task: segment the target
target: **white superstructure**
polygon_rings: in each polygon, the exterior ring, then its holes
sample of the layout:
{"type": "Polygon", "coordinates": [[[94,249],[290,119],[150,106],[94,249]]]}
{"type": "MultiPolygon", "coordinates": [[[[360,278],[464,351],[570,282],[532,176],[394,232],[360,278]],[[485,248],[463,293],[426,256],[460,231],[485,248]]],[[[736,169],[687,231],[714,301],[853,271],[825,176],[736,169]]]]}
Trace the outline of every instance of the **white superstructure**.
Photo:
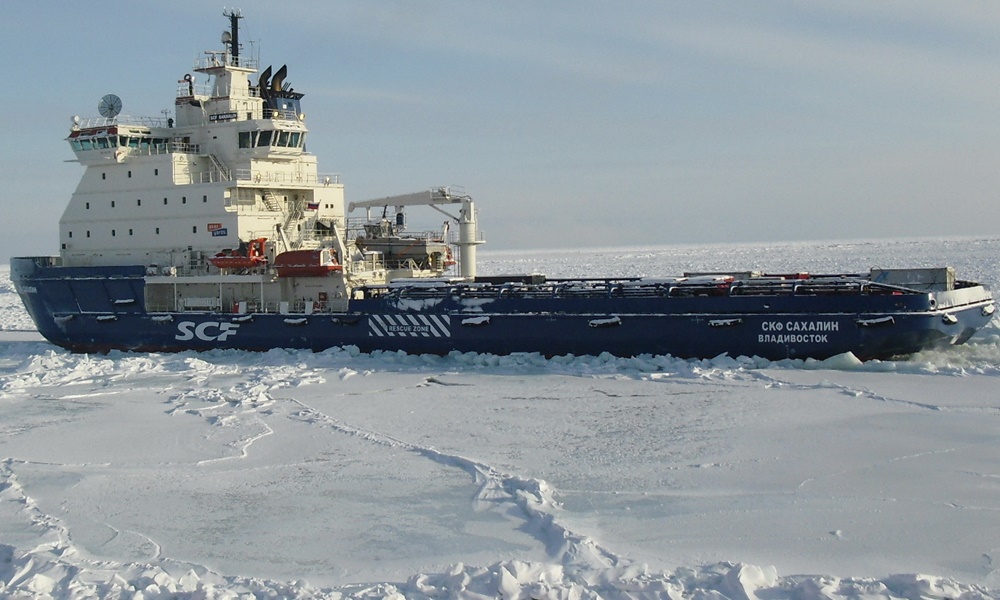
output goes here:
{"type": "MultiPolygon", "coordinates": [[[[362,284],[383,283],[395,277],[439,277],[454,263],[446,231],[414,235],[404,231],[403,207],[418,204],[433,205],[457,224],[461,276],[475,277],[475,246],[480,243],[473,203],[463,192],[446,187],[415,194],[357,203],[359,207],[394,206],[392,217],[373,222],[348,221],[340,175],[319,172],[316,157],[305,150],[308,133],[300,102],[303,96],[286,83],[287,67],[258,69],[255,59],[240,54],[238,11],[230,11],[231,30],[223,34],[224,50],[206,52],[191,72],[178,79],[174,118],[140,118],[120,116],[121,102],[116,95],[105,95],[99,106],[100,118],[74,119],[68,140],[85,172],[60,220],[60,253],[63,266],[104,266],[138,264],[147,266],[151,284],[163,283],[162,277],[188,278],[186,284],[173,280],[171,286],[201,284],[220,277],[251,276],[262,285],[298,274],[289,264],[300,265],[305,255],[338,267],[321,274],[339,280],[331,286],[343,293],[362,284]],[[458,216],[451,215],[437,205],[461,203],[458,216]]],[[[254,294],[279,298],[287,294],[266,294],[257,289],[254,294]]],[[[318,277],[317,273],[300,270],[302,276],[318,277]]]]}
{"type": "MultiPolygon", "coordinates": [[[[65,265],[153,264],[184,269],[198,266],[222,249],[239,247],[239,241],[267,237],[271,253],[329,242],[315,232],[344,228],[343,187],[337,175],[318,173],[316,157],[304,151],[307,132],[299,106],[300,95],[283,84],[285,66],[271,78],[269,67],[254,84],[248,78],[257,74],[256,62],[240,55],[238,42],[231,34],[224,37],[227,49],[208,53],[193,69],[198,75],[185,75],[178,83],[174,118],[158,119],[120,117],[115,113],[115,97],[102,101],[103,117],[86,120],[75,118],[69,140],[85,172],[60,221],[61,256],[65,265]],[[207,84],[197,82],[207,76],[207,84]]],[[[231,14],[235,30],[240,15],[231,14]]]]}

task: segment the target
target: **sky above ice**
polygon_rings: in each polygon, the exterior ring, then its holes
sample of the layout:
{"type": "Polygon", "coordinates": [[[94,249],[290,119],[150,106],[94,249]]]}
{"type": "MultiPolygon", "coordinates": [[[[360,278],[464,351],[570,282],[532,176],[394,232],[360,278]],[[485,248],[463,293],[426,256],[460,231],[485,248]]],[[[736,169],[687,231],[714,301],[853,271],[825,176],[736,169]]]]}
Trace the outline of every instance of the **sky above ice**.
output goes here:
{"type": "MultiPolygon", "coordinates": [[[[321,172],[342,172],[349,202],[456,183],[476,198],[488,248],[543,247],[989,234],[1000,230],[1000,135],[1000,4],[991,2],[868,1],[562,2],[370,2],[351,0],[284,3],[243,0],[244,52],[259,53],[261,66],[289,64],[288,82],[301,93],[310,133],[309,150],[319,156],[321,172]]],[[[72,115],[96,116],[99,98],[109,92],[121,96],[127,116],[157,116],[172,107],[176,84],[203,50],[217,49],[226,24],[222,4],[180,0],[167,4],[109,0],[94,6],[68,2],[5,2],[0,46],[8,87],[0,181],[7,216],[0,223],[0,256],[56,253],[58,218],[82,171],[65,141],[72,115]]]]}

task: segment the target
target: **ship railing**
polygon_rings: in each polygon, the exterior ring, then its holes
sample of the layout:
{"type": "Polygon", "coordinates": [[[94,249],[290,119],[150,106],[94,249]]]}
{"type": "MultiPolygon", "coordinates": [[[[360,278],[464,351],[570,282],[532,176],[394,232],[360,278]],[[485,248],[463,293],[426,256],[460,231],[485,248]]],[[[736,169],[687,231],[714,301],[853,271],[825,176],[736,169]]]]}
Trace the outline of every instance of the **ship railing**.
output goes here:
{"type": "Polygon", "coordinates": [[[319,242],[319,243],[332,241],[336,239],[332,233],[314,230],[305,230],[307,231],[302,231],[298,237],[303,243],[319,242]]]}
{"type": "Polygon", "coordinates": [[[192,98],[199,97],[206,98],[211,97],[213,90],[213,86],[209,84],[196,84],[192,82],[180,81],[178,84],[176,96],[178,98],[192,98]]]}
{"type": "Polygon", "coordinates": [[[146,310],[151,313],[190,312],[210,312],[224,314],[258,314],[262,313],[306,315],[310,314],[334,312],[331,306],[324,302],[304,300],[290,301],[267,301],[262,303],[257,301],[234,301],[230,303],[224,302],[218,297],[192,297],[188,298],[179,298],[174,302],[146,302],[146,310]]]}
{"type": "MultiPolygon", "coordinates": [[[[449,231],[448,240],[448,244],[457,244],[460,240],[460,232],[454,229],[449,231]]],[[[485,242],[485,238],[483,230],[477,228],[474,235],[474,240],[481,243],[485,242]]]]}
{"type": "Polygon", "coordinates": [[[798,295],[802,296],[855,295],[872,293],[870,282],[860,279],[846,279],[818,278],[801,280],[791,279],[782,279],[744,280],[734,282],[730,288],[729,293],[734,296],[765,296],[798,295]]]}
{"type": "Polygon", "coordinates": [[[227,174],[214,168],[213,170],[205,171],[191,174],[189,178],[189,184],[204,184],[226,182],[231,181],[231,177],[227,174]]]}
{"type": "Polygon", "coordinates": [[[482,284],[399,286],[376,292],[394,297],[419,299],[436,298],[526,298],[530,299],[563,298],[677,298],[743,296],[815,296],[913,293],[912,291],[882,286],[858,279],[838,280],[831,279],[801,280],[771,279],[760,281],[721,281],[715,282],[653,281],[624,279],[599,281],[573,280],[552,281],[536,284],[515,282],[500,284],[482,284]]]}
{"type": "MultiPolygon", "coordinates": [[[[421,231],[397,230],[394,225],[392,229],[393,235],[402,239],[428,241],[434,241],[453,244],[457,241],[457,237],[450,235],[446,241],[442,230],[425,230],[421,231]]],[[[353,217],[347,219],[347,240],[353,240],[359,237],[368,237],[364,227],[379,222],[379,220],[370,220],[364,217],[353,217]]]]}
{"type": "MultiPolygon", "coordinates": [[[[443,232],[440,230],[429,230],[425,231],[408,231],[394,232],[394,236],[402,240],[407,240],[415,242],[424,242],[422,241],[445,243],[443,232]]],[[[347,236],[349,240],[353,240],[359,237],[363,238],[368,237],[364,229],[360,227],[353,227],[349,225],[347,236]]]]}
{"type": "Polygon", "coordinates": [[[169,147],[171,152],[177,153],[200,154],[200,145],[180,142],[170,142],[169,147]]]}
{"type": "Polygon", "coordinates": [[[381,270],[386,267],[380,252],[364,252],[362,256],[361,260],[352,260],[347,263],[348,270],[352,273],[356,273],[371,272],[381,270]]]}
{"type": "Polygon", "coordinates": [[[366,237],[364,225],[370,224],[370,220],[363,217],[351,217],[346,219],[346,235],[348,240],[356,239],[359,236],[366,237]]]}
{"type": "Polygon", "coordinates": [[[300,115],[294,110],[283,109],[263,108],[263,118],[268,118],[277,120],[300,121],[300,115]]]}
{"type": "Polygon", "coordinates": [[[196,59],[194,69],[201,70],[225,66],[231,66],[248,69],[252,69],[256,70],[258,67],[258,61],[252,56],[242,56],[234,57],[227,52],[219,51],[208,51],[205,56],[196,59]]]}
{"type": "Polygon", "coordinates": [[[406,239],[430,241],[445,243],[443,232],[440,230],[427,230],[425,231],[403,231],[399,233],[399,237],[406,239]]]}
{"type": "Polygon", "coordinates": [[[143,156],[160,155],[173,153],[200,154],[200,146],[196,144],[183,143],[179,142],[167,142],[169,143],[141,144],[137,146],[118,146],[116,147],[126,151],[126,156],[143,156]]]}
{"type": "MultiPolygon", "coordinates": [[[[289,236],[290,241],[294,241],[313,246],[316,246],[331,242],[336,239],[333,234],[314,230],[306,230],[297,233],[293,236],[289,236]]],[[[275,230],[270,228],[262,230],[252,230],[247,233],[248,237],[252,239],[261,238],[272,238],[275,234],[275,230]]]]}
{"type": "Polygon", "coordinates": [[[101,117],[92,117],[82,118],[75,124],[75,128],[84,129],[98,127],[103,127],[120,125],[125,126],[150,127],[167,127],[167,123],[165,119],[158,117],[151,117],[123,115],[119,115],[111,118],[101,117]]]}
{"type": "Polygon", "coordinates": [[[278,171],[267,171],[248,169],[236,169],[235,174],[236,180],[240,182],[248,182],[264,184],[297,185],[322,185],[341,184],[341,174],[331,173],[314,174],[293,173],[278,171]]]}

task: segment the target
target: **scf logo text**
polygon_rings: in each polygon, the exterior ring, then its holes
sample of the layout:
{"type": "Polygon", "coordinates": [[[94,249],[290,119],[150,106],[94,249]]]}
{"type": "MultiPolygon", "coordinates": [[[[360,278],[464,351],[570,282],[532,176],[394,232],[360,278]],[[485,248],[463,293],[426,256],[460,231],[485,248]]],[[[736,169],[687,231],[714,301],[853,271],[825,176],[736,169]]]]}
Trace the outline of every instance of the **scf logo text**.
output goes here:
{"type": "Polygon", "coordinates": [[[224,341],[229,337],[235,334],[239,326],[238,324],[222,322],[204,322],[199,324],[189,321],[178,322],[178,329],[179,333],[174,338],[179,341],[186,341],[196,338],[205,341],[224,341]]]}

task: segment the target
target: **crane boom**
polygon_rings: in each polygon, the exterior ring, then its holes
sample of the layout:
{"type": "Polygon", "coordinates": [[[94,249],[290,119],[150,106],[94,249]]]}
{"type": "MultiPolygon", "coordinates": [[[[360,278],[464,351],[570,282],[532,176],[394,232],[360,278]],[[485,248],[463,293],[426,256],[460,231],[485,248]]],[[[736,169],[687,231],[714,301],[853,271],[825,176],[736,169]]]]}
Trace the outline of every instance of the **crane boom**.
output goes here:
{"type": "Polygon", "coordinates": [[[356,209],[383,206],[393,206],[398,207],[423,205],[428,206],[447,204],[460,204],[471,200],[471,197],[462,190],[451,186],[446,186],[423,191],[349,203],[348,212],[352,212],[356,209]]]}

